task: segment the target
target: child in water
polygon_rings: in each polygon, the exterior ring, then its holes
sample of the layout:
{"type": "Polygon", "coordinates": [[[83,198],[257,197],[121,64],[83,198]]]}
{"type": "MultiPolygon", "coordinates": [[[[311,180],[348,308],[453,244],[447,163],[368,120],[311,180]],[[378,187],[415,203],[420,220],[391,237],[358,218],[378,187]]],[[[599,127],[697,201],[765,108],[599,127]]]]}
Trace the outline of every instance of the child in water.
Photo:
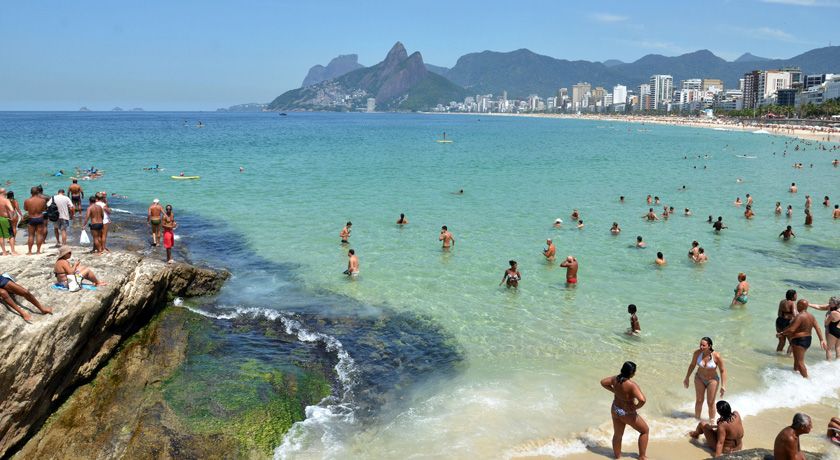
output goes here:
{"type": "Polygon", "coordinates": [[[628,335],[640,335],[640,325],[639,320],[636,314],[637,308],[635,304],[629,304],[628,307],[628,312],[631,316],[630,317],[630,328],[627,332],[628,335]]]}

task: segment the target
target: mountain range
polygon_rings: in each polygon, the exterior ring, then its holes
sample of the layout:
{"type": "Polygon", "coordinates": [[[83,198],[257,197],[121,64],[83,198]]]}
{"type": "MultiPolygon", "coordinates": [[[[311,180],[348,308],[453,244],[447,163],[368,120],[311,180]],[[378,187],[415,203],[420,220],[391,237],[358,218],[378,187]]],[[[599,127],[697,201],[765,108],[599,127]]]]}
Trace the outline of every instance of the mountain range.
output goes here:
{"type": "MultiPolygon", "coordinates": [[[[600,86],[609,89],[620,83],[632,88],[649,81],[651,74],[672,74],[676,88],[681,80],[692,78],[715,78],[723,80],[726,88],[737,88],[744,73],[757,69],[773,69],[787,67],[799,67],[805,74],[840,73],[840,45],[814,49],[788,59],[769,59],[745,53],[734,61],[726,61],[706,49],[671,57],[651,53],[629,64],[613,59],[602,62],[593,62],[582,60],[571,61],[538,54],[526,49],[505,52],[487,51],[467,54],[459,58],[452,68],[423,64],[422,71],[418,63],[423,63],[419,53],[404,57],[404,49],[399,42],[389,54],[398,51],[399,60],[413,59],[410,73],[415,77],[400,79],[411,84],[398,86],[402,91],[423,80],[424,84],[420,91],[414,90],[410,103],[406,104],[408,92],[402,94],[403,102],[395,103],[396,93],[387,90],[380,94],[381,84],[366,89],[367,94],[377,94],[377,109],[384,110],[425,108],[459,98],[454,96],[464,94],[500,94],[505,90],[510,98],[525,98],[534,93],[544,97],[556,94],[558,89],[564,87],[570,89],[578,82],[589,82],[593,87],[600,86]],[[415,96],[423,92],[422,101],[415,96]],[[387,100],[380,101],[380,96],[386,96],[387,100]],[[419,79],[424,69],[426,76],[419,79]]],[[[373,67],[358,69],[308,87],[288,92],[281,96],[284,110],[297,108],[289,93],[311,93],[326,82],[336,82],[346,90],[356,83],[372,83],[359,77],[344,78],[358,72],[378,72],[373,68],[381,67],[384,62],[373,67]]],[[[315,109],[318,104],[310,104],[304,108],[315,109]]]]}
{"type": "Polygon", "coordinates": [[[326,67],[320,65],[316,65],[311,68],[302,83],[302,87],[310,86],[321,82],[339,77],[354,70],[365,67],[358,63],[358,56],[355,54],[349,54],[347,55],[340,55],[330,61],[326,67]]]}

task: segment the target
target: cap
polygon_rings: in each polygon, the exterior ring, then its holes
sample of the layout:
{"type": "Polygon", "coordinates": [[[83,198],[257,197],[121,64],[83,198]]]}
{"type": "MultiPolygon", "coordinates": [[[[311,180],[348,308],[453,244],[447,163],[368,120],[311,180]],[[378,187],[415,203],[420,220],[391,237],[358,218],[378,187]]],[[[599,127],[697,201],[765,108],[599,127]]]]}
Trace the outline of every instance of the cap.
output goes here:
{"type": "Polygon", "coordinates": [[[70,247],[65,245],[60,247],[57,258],[60,259],[71,253],[72,251],[70,247]]]}
{"type": "Polygon", "coordinates": [[[153,203],[157,204],[160,203],[160,200],[156,198],[153,201],[153,203]]]}
{"type": "Polygon", "coordinates": [[[555,223],[563,223],[562,219],[558,218],[556,220],[555,218],[555,223]]]}

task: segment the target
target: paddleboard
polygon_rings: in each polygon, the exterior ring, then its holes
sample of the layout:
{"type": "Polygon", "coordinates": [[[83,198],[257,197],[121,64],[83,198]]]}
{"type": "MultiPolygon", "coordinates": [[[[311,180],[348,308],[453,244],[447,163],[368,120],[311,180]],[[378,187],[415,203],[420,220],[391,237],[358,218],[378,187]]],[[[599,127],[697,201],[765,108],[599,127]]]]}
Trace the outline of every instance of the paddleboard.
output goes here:
{"type": "Polygon", "coordinates": [[[453,143],[453,141],[449,140],[438,140],[435,142],[442,143],[453,143]]]}
{"type": "Polygon", "coordinates": [[[176,180],[196,180],[200,179],[200,176],[171,176],[171,179],[176,180]]]}

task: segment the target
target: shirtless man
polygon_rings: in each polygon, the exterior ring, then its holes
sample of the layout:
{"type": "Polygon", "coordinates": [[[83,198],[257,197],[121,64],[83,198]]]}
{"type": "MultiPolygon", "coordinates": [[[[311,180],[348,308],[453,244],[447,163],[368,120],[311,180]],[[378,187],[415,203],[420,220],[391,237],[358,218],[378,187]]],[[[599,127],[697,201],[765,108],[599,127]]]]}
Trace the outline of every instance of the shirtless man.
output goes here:
{"type": "Polygon", "coordinates": [[[792,193],[797,193],[798,189],[795,183],[792,183],[789,189],[789,192],[792,193]]]}
{"type": "Polygon", "coordinates": [[[755,215],[753,211],[752,212],[752,207],[751,205],[747,205],[745,210],[744,215],[746,219],[752,219],[754,216],[755,215]]]}
{"type": "Polygon", "coordinates": [[[354,250],[350,249],[348,252],[348,263],[347,270],[343,273],[351,277],[358,276],[359,272],[359,262],[354,250]]]}
{"type": "Polygon", "coordinates": [[[78,179],[73,179],[71,184],[68,189],[69,194],[74,207],[77,214],[81,214],[82,208],[82,200],[84,197],[84,193],[82,187],[78,183],[78,179]]]}
{"type": "Polygon", "coordinates": [[[718,233],[723,229],[729,228],[723,224],[721,215],[719,216],[715,222],[712,225],[715,232],[718,233]]]}
{"type": "Polygon", "coordinates": [[[41,254],[41,247],[44,242],[46,234],[46,223],[44,213],[47,207],[47,201],[42,197],[38,187],[31,187],[31,197],[24,202],[24,208],[30,217],[27,229],[28,236],[27,243],[28,250],[27,255],[32,255],[32,248],[34,242],[36,245],[36,254],[41,254]]]}
{"type": "Polygon", "coordinates": [[[835,203],[833,214],[833,218],[836,219],[840,219],[840,205],[836,204],[835,203]]]}
{"type": "Polygon", "coordinates": [[[810,417],[803,413],[796,413],[793,419],[791,426],[784,428],[777,436],[774,441],[773,458],[776,460],[804,460],[805,458],[800,449],[800,442],[799,437],[804,434],[810,433],[812,426],[812,422],[810,417]]]}
{"type": "Polygon", "coordinates": [[[83,227],[87,226],[89,222],[93,247],[92,253],[93,252],[101,254],[104,246],[102,241],[103,237],[104,219],[104,209],[96,204],[96,198],[92,196],[89,199],[89,205],[83,221],[83,227]]]}
{"type": "Polygon", "coordinates": [[[753,202],[753,200],[752,196],[748,193],[746,195],[746,205],[748,206],[752,206],[753,202]]]}
{"type": "Polygon", "coordinates": [[[13,237],[12,218],[15,214],[15,211],[10,201],[6,197],[5,191],[0,192],[0,255],[10,255],[11,253],[6,250],[6,240],[9,239],[11,243],[13,237]]]}
{"type": "Polygon", "coordinates": [[[704,263],[708,261],[708,257],[705,254],[704,248],[700,247],[699,246],[697,256],[693,257],[693,261],[698,264],[700,264],[704,263]]]}
{"type": "Polygon", "coordinates": [[[161,238],[161,225],[163,210],[163,208],[160,204],[159,199],[155,198],[148,209],[147,216],[147,221],[151,227],[151,232],[153,240],[152,246],[157,246],[161,238]]]}
{"type": "Polygon", "coordinates": [[[567,286],[573,286],[577,284],[577,275],[579,266],[577,260],[572,256],[570,255],[559,265],[567,269],[566,276],[566,282],[567,286]]]}
{"type": "MultiPolygon", "coordinates": [[[[790,325],[797,313],[796,307],[797,293],[794,289],[790,289],[786,291],[785,298],[780,301],[778,306],[777,317],[775,324],[776,332],[779,333],[786,329],[790,325]]],[[[786,338],[785,336],[780,336],[776,351],[777,353],[781,353],[784,349],[786,338]]]]}
{"type": "Polygon", "coordinates": [[[451,232],[448,231],[448,227],[445,225],[441,227],[441,231],[439,237],[439,241],[442,241],[442,246],[443,250],[448,250],[452,247],[454,247],[455,239],[451,232]]]}
{"type": "Polygon", "coordinates": [[[553,243],[551,239],[546,239],[547,248],[543,252],[544,257],[545,255],[546,260],[551,262],[555,260],[556,251],[556,247],[553,243]]]}
{"type": "Polygon", "coordinates": [[[819,339],[822,350],[827,350],[827,345],[822,333],[822,329],[812,314],[806,311],[809,305],[808,301],[804,299],[800,299],[796,304],[797,315],[789,326],[784,330],[778,333],[776,337],[785,336],[790,340],[794,358],[794,370],[799,372],[803,377],[808,378],[807,368],[805,364],[805,354],[807,350],[811,345],[812,338],[811,333],[811,329],[815,329],[819,339]]]}
{"type": "Polygon", "coordinates": [[[794,232],[793,233],[792,228],[789,224],[784,231],[779,234],[779,237],[782,237],[784,241],[787,241],[796,236],[794,232]]]}
{"type": "Polygon", "coordinates": [[[811,195],[806,195],[806,198],[804,208],[806,209],[810,209],[812,205],[812,198],[809,196],[811,195]]]}
{"type": "Polygon", "coordinates": [[[652,221],[659,220],[655,213],[654,212],[653,208],[649,208],[649,212],[642,216],[644,218],[649,221],[652,221]]]}
{"type": "Polygon", "coordinates": [[[341,243],[344,244],[349,244],[349,239],[352,227],[352,222],[348,221],[341,231],[340,234],[341,243]]]}

